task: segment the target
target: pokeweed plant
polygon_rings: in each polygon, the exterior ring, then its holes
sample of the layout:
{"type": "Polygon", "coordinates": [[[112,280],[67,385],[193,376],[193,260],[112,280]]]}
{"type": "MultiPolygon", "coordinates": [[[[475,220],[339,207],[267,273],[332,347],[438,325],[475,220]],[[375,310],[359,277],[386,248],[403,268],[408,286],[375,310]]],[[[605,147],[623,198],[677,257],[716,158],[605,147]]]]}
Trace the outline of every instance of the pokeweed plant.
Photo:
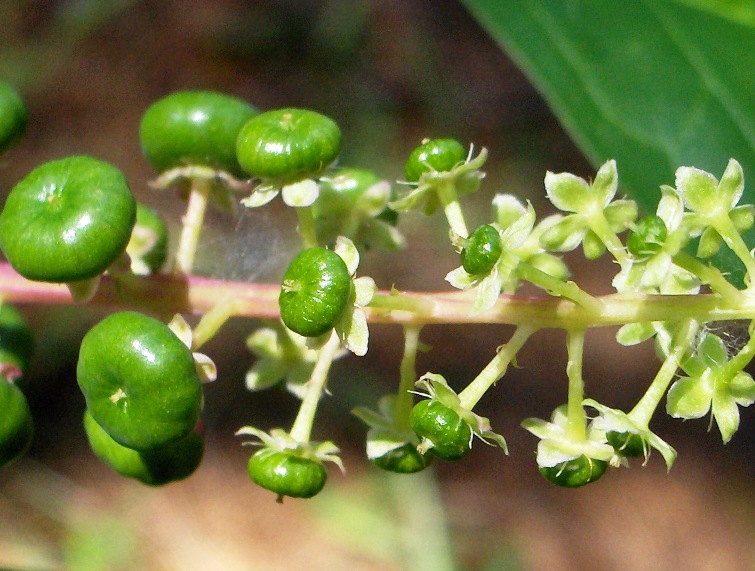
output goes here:
{"type": "Polygon", "coordinates": [[[360,357],[368,351],[370,322],[401,324],[405,342],[396,391],[381,398],[377,411],[361,406],[353,411],[366,425],[366,456],[378,469],[410,474],[425,469],[433,459],[456,462],[471,453],[476,438],[508,452],[505,440],[474,407],[506,387],[493,388],[537,331],[554,327],[566,331],[565,401],[548,419],[526,418],[521,425],[538,439],[536,459],[541,475],[558,486],[579,487],[600,479],[608,470],[658,451],[670,470],[676,451],[649,427],[665,395],[668,414],[689,420],[710,414],[726,443],[739,426],[739,408],[755,403],[755,381],[744,369],[755,355],[754,338],[733,349],[716,333],[715,323],[736,320],[755,322],[755,258],[742,235],[755,223],[755,206],[739,204],[744,188],[744,172],[735,158],[729,161],[720,177],[688,165],[677,168],[674,185],[662,185],[656,210],[641,217],[636,202],[619,197],[619,167],[607,160],[590,181],[569,173],[547,173],[543,181],[547,197],[560,213],[539,219],[532,205],[508,193],[492,196],[490,219],[468,228],[460,198],[482,188],[487,149],[477,153],[451,138],[424,140],[407,158],[404,180],[394,186],[369,171],[337,165],[342,135],[334,120],[310,110],[287,108],[260,113],[248,103],[213,92],[178,92],[159,101],[145,113],[140,134],[146,158],[160,172],[155,188],[177,184],[189,204],[176,256],[166,255],[165,225],[156,213],[136,204],[117,168],[90,157],[69,157],[41,165],[14,187],[0,217],[0,244],[10,263],[0,266],[0,372],[0,462],[7,463],[22,454],[31,440],[31,417],[19,383],[28,362],[31,333],[8,302],[68,303],[73,297],[54,283],[98,279],[100,288],[74,300],[121,309],[96,324],[83,338],[76,375],[87,405],[83,425],[94,453],[119,473],[154,486],[188,477],[200,463],[204,447],[201,423],[202,385],[218,375],[210,358],[197,351],[234,315],[265,320],[246,341],[256,360],[246,377],[248,389],[257,391],[283,383],[302,402],[291,427],[244,426],[236,432],[257,447],[246,468],[251,480],[279,497],[311,498],[326,486],[328,462],[344,468],[335,442],[312,439],[318,405],[327,393],[332,362],[350,352],[360,357]],[[280,193],[286,205],[296,208],[301,245],[278,284],[244,284],[191,275],[191,267],[209,197],[222,209],[237,202],[250,209],[263,207],[280,193]],[[433,293],[379,289],[372,278],[359,274],[360,262],[373,246],[397,251],[405,242],[396,226],[398,213],[416,209],[430,215],[440,208],[449,222],[449,247],[458,251],[461,265],[444,277],[456,291],[433,293]],[[622,411],[585,395],[583,360],[587,329],[619,325],[619,345],[654,342],[662,364],[633,409],[622,411]],[[513,334],[502,342],[488,364],[457,393],[440,373],[415,371],[423,324],[475,322],[515,325],[513,334]],[[578,249],[591,261],[607,254],[617,263],[613,295],[593,296],[573,281],[560,253],[578,249]],[[709,260],[723,248],[735,255],[747,270],[744,285],[736,287],[709,260]],[[525,282],[544,291],[540,297],[513,296],[525,282]],[[190,328],[180,313],[202,314],[196,328],[190,328]],[[167,324],[146,314],[177,315],[167,324]]]}

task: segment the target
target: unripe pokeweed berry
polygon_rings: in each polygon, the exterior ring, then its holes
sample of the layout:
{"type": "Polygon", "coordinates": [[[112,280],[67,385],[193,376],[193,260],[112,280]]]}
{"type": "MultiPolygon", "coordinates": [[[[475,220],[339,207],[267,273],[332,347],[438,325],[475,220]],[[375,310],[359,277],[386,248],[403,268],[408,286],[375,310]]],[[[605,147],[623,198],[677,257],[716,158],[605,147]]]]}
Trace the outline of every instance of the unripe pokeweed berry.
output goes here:
{"type": "Polygon", "coordinates": [[[3,303],[0,307],[0,381],[5,380],[19,384],[23,378],[23,374],[27,369],[34,345],[33,336],[21,314],[14,307],[3,303]]]}
{"type": "Polygon", "coordinates": [[[582,486],[598,480],[605,472],[607,467],[607,461],[593,459],[583,455],[582,456],[548,467],[540,467],[539,471],[546,479],[555,484],[562,487],[573,488],[582,486]]]}
{"type": "Polygon", "coordinates": [[[122,254],[129,240],[136,216],[136,205],[123,174],[111,164],[86,156],[75,156],[48,162],[36,168],[13,188],[0,216],[0,244],[9,262],[18,273],[31,280],[60,283],[83,281],[101,274],[122,254]]]}
{"type": "Polygon", "coordinates": [[[420,439],[425,439],[433,445],[429,450],[436,456],[447,461],[459,460],[469,453],[472,434],[471,428],[456,412],[437,400],[427,399],[419,402],[413,407],[410,418],[412,429],[420,439]]]}
{"type": "Polygon", "coordinates": [[[0,378],[0,468],[22,455],[28,448],[31,442],[33,434],[33,420],[25,397],[19,387],[0,378]]]}
{"type": "Polygon", "coordinates": [[[226,171],[240,177],[243,173],[236,157],[236,140],[243,125],[258,113],[257,109],[240,99],[212,91],[177,91],[152,104],[145,113],[140,124],[140,139],[143,153],[152,166],[160,172],[173,168],[190,165],[205,166],[226,171]]]}
{"type": "Polygon", "coordinates": [[[204,441],[200,434],[193,430],[186,438],[160,448],[141,452],[121,445],[111,438],[108,434],[93,418],[86,410],[83,422],[88,441],[95,455],[121,475],[134,479],[151,486],[158,486],[187,478],[194,472],[201,462],[204,451],[204,441]]]}
{"type": "Polygon", "coordinates": [[[25,132],[28,122],[28,113],[24,103],[17,91],[11,86],[4,82],[0,82],[0,153],[3,153],[15,145],[25,132]]]}
{"type": "Polygon", "coordinates": [[[364,219],[373,217],[394,226],[397,224],[398,214],[386,206],[380,213],[375,214],[373,210],[375,199],[364,201],[360,200],[368,190],[385,181],[381,177],[369,170],[353,168],[344,168],[320,181],[318,198],[312,207],[316,222],[317,234],[320,243],[332,244],[340,234],[352,238],[364,219]]]}
{"type": "Polygon", "coordinates": [[[610,431],[606,433],[606,441],[615,449],[617,453],[627,457],[641,457],[645,455],[646,449],[642,438],[638,434],[623,432],[610,431]]]}
{"type": "Polygon", "coordinates": [[[81,344],[77,372],[78,383],[91,413],[96,422],[118,443],[132,449],[143,451],[165,446],[188,436],[197,424],[202,404],[202,392],[192,353],[166,325],[152,318],[133,312],[125,311],[110,315],[93,327],[85,336],[81,344]]]}
{"type": "Polygon", "coordinates": [[[351,277],[344,261],[334,251],[319,247],[302,250],[292,261],[284,275],[279,301],[282,321],[292,331],[306,337],[317,337],[324,334],[334,326],[345,310],[351,291],[351,277]]]}
{"type": "Polygon", "coordinates": [[[423,173],[430,171],[447,172],[466,158],[466,152],[463,146],[457,140],[448,138],[428,140],[412,151],[405,165],[406,178],[408,182],[417,182],[423,173]]]}
{"type": "Polygon", "coordinates": [[[412,443],[407,443],[402,446],[392,450],[382,456],[370,460],[376,466],[384,470],[396,473],[401,473],[405,474],[418,472],[425,469],[430,463],[433,457],[428,454],[421,454],[412,443]]]}
{"type": "Polygon", "coordinates": [[[639,257],[646,257],[651,256],[659,252],[667,238],[667,228],[663,219],[656,215],[648,215],[638,222],[635,228],[629,235],[627,239],[627,248],[632,255],[639,257]]]}
{"type": "Polygon", "coordinates": [[[382,180],[378,175],[371,171],[363,169],[349,168],[341,170],[321,183],[318,198],[314,204],[315,216],[326,214],[334,217],[348,215],[355,206],[360,196],[368,189],[382,180]]]}
{"type": "Polygon", "coordinates": [[[494,266],[502,254],[502,245],[499,233],[492,225],[482,225],[473,231],[467,239],[460,255],[463,268],[468,273],[474,275],[484,274],[490,271],[494,266]]]}
{"type": "Polygon", "coordinates": [[[327,472],[322,463],[316,460],[300,457],[290,452],[276,450],[269,448],[262,448],[253,455],[248,462],[247,468],[250,478],[258,485],[277,494],[280,500],[285,496],[300,498],[309,498],[314,496],[322,490],[327,480],[327,472]]]}
{"type": "Polygon", "coordinates": [[[340,152],[342,138],[340,128],[332,119],[313,111],[293,108],[285,108],[265,112],[251,119],[242,128],[237,139],[237,154],[239,163],[246,172],[253,177],[278,181],[285,183],[315,177],[335,161],[340,152]]]}

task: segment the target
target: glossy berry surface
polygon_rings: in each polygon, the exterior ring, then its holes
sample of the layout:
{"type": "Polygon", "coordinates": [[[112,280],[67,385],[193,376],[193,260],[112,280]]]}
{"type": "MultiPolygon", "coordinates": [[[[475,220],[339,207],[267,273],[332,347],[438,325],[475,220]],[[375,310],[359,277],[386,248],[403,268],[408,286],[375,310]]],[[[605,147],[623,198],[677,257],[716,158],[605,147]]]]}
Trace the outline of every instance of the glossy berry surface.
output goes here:
{"type": "Polygon", "coordinates": [[[412,443],[407,443],[402,446],[392,450],[382,456],[372,459],[371,462],[376,466],[386,471],[405,474],[418,472],[425,469],[431,462],[432,456],[428,454],[421,454],[412,443]]]}
{"type": "Polygon", "coordinates": [[[253,177],[284,182],[290,182],[315,177],[336,160],[340,152],[342,138],[340,128],[332,119],[313,111],[293,108],[285,108],[262,113],[246,123],[239,134],[237,142],[237,152],[238,160],[244,170],[253,177]]]}
{"type": "Polygon", "coordinates": [[[319,493],[323,488],[327,479],[327,471],[319,461],[299,457],[291,453],[267,448],[263,448],[256,452],[248,462],[247,468],[250,478],[258,485],[277,494],[281,498],[285,496],[300,498],[309,498],[319,493]]]}
{"type": "Polygon", "coordinates": [[[0,377],[0,468],[22,455],[28,448],[31,442],[33,434],[33,423],[31,414],[25,397],[21,390],[14,384],[8,382],[0,377]]]}
{"type": "Polygon", "coordinates": [[[492,225],[482,225],[473,231],[467,239],[465,245],[460,254],[463,268],[468,273],[474,275],[484,274],[490,271],[494,266],[502,254],[502,245],[500,237],[497,230],[492,225]]]}
{"type": "Polygon", "coordinates": [[[405,171],[407,182],[417,182],[421,175],[428,171],[445,172],[450,171],[453,167],[466,159],[466,150],[456,139],[444,138],[427,141],[413,150],[405,165],[405,171]]]}
{"type": "Polygon", "coordinates": [[[14,146],[26,131],[28,120],[28,113],[25,105],[19,94],[13,87],[6,83],[0,81],[0,154],[14,146]]]}
{"type": "Polygon", "coordinates": [[[243,125],[259,112],[244,100],[211,91],[178,91],[159,100],[149,107],[143,116],[140,127],[140,139],[143,153],[152,166],[160,172],[173,168],[190,165],[205,166],[229,172],[236,175],[242,175],[236,156],[236,140],[243,125]]]}
{"type": "Polygon", "coordinates": [[[284,275],[282,288],[279,298],[281,317],[287,327],[300,335],[307,337],[316,337],[324,334],[334,326],[343,313],[351,293],[351,278],[345,262],[334,252],[324,248],[316,247],[303,250],[293,259],[284,275]]]}
{"type": "Polygon", "coordinates": [[[606,433],[606,439],[611,446],[615,449],[617,453],[627,457],[641,457],[645,455],[646,449],[642,438],[637,434],[622,432],[610,431],[606,433]]]}
{"type": "Polygon", "coordinates": [[[605,472],[607,467],[607,461],[593,459],[583,455],[580,457],[548,467],[540,467],[539,471],[546,479],[555,484],[562,487],[573,488],[582,486],[598,480],[605,472]]]}
{"type": "Polygon", "coordinates": [[[96,325],[87,333],[82,341],[77,369],[78,382],[92,416],[115,441],[124,446],[142,451],[161,447],[187,437],[198,423],[202,400],[202,392],[192,353],[166,325],[152,318],[133,312],[119,312],[109,316],[96,325]]]}
{"type": "Polygon", "coordinates": [[[454,411],[439,401],[429,399],[421,401],[414,406],[411,413],[411,427],[420,439],[428,440],[433,446],[428,450],[441,459],[450,461],[462,459],[470,450],[472,434],[470,426],[454,411]]]}
{"type": "Polygon", "coordinates": [[[136,205],[123,174],[111,164],[86,156],[74,156],[49,162],[36,168],[13,188],[0,216],[0,245],[12,266],[18,273],[31,280],[60,283],[80,281],[95,277],[107,269],[123,252],[129,240],[136,216],[136,205]]]}
{"type": "Polygon", "coordinates": [[[191,475],[200,464],[204,451],[204,440],[196,431],[192,432],[185,438],[164,447],[142,452],[123,446],[112,439],[87,411],[83,423],[89,444],[96,456],[121,475],[137,480],[148,485],[157,486],[184,479],[191,475]]]}

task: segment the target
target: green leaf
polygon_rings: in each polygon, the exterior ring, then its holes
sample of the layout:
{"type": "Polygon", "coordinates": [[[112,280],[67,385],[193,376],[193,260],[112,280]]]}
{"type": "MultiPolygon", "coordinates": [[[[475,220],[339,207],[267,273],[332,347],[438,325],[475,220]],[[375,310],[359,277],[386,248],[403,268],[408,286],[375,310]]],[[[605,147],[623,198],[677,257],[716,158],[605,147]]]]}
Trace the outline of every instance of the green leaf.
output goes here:
{"type": "MultiPolygon", "coordinates": [[[[751,2],[721,2],[654,0],[640,0],[633,2],[606,2],[594,0],[519,2],[512,0],[462,0],[464,4],[529,77],[582,150],[596,166],[612,157],[617,161],[622,191],[632,193],[647,213],[653,211],[659,197],[658,185],[672,181],[676,167],[690,164],[710,172],[721,172],[731,156],[739,160],[746,173],[755,173],[755,60],[755,15],[751,2]]],[[[746,189],[745,202],[755,202],[755,185],[746,189]]]]}

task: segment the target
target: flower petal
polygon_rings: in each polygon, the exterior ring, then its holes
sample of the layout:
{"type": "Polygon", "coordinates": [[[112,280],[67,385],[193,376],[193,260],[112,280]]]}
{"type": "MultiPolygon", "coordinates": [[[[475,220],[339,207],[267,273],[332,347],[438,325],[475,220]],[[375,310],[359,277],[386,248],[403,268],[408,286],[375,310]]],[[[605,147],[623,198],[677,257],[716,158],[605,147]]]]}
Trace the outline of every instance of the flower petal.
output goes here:
{"type": "Polygon", "coordinates": [[[317,199],[319,195],[319,187],[316,181],[310,179],[306,179],[295,183],[283,186],[282,191],[282,198],[285,204],[292,207],[304,207],[311,206],[317,199]]]}
{"type": "Polygon", "coordinates": [[[549,171],[546,174],[544,182],[547,196],[553,205],[560,210],[567,212],[585,212],[591,208],[593,201],[588,183],[584,179],[570,173],[561,173],[557,174],[549,171]]]}

